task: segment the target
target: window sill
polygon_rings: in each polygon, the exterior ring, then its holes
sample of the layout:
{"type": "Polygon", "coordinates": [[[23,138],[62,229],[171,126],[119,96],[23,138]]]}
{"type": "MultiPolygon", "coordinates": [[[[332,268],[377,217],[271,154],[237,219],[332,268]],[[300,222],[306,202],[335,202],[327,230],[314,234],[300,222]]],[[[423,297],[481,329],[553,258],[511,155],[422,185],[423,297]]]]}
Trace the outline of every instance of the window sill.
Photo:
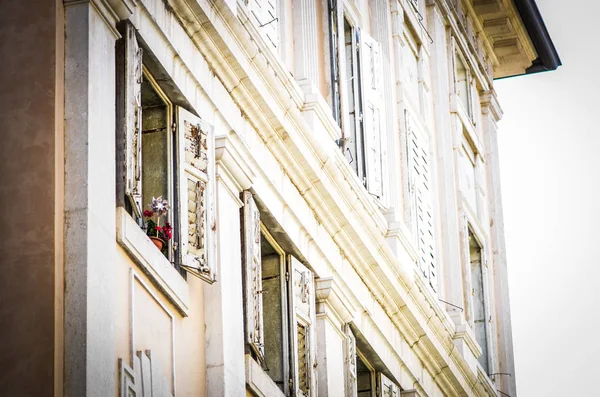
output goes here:
{"type": "Polygon", "coordinates": [[[262,368],[248,353],[245,357],[246,361],[245,363],[246,373],[246,383],[252,392],[259,397],[286,397],[283,393],[271,378],[266,374],[262,368]]]}
{"type": "Polygon", "coordinates": [[[116,212],[117,234],[117,241],[128,253],[134,262],[141,268],[151,281],[174,305],[183,316],[187,316],[189,312],[189,288],[187,283],[172,265],[156,247],[134,220],[122,207],[118,207],[116,212]]]}

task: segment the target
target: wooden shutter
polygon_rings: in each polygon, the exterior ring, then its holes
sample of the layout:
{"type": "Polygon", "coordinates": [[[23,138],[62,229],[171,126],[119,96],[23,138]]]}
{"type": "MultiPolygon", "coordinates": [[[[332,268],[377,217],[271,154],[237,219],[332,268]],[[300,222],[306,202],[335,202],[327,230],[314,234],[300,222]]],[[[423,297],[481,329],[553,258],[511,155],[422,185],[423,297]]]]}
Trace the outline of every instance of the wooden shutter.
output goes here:
{"type": "Polygon", "coordinates": [[[134,216],[138,219],[142,217],[143,208],[142,197],[142,120],[141,85],[143,77],[142,62],[142,50],[137,42],[135,28],[129,23],[125,23],[122,33],[123,37],[117,44],[117,74],[119,105],[117,112],[119,127],[118,155],[119,161],[117,165],[120,175],[118,183],[123,188],[119,188],[119,196],[124,197],[130,202],[134,216]]]}
{"type": "Polygon", "coordinates": [[[357,397],[357,380],[356,341],[348,323],[345,326],[345,338],[344,359],[346,382],[346,390],[345,397],[357,397]]]}
{"type": "Polygon", "coordinates": [[[367,188],[370,193],[379,198],[383,197],[383,158],[382,143],[384,139],[384,123],[381,48],[380,44],[366,34],[362,33],[361,38],[361,42],[362,60],[361,64],[362,72],[362,82],[361,86],[364,96],[363,113],[365,145],[367,188]]]}
{"type": "Polygon", "coordinates": [[[437,291],[437,271],[435,257],[434,222],[433,215],[432,184],[428,137],[412,118],[409,113],[405,111],[407,138],[407,147],[409,167],[409,181],[411,196],[411,204],[413,215],[413,230],[416,236],[419,256],[418,263],[421,272],[428,281],[433,291],[437,291]]]}
{"type": "Polygon", "coordinates": [[[244,203],[243,212],[244,278],[244,288],[246,327],[245,332],[246,338],[246,342],[252,349],[257,356],[260,362],[264,364],[264,339],[263,316],[262,281],[261,246],[260,213],[254,201],[252,193],[247,191],[243,193],[243,201],[244,203]]]}
{"type": "Polygon", "coordinates": [[[378,373],[378,397],[400,397],[400,388],[391,380],[381,373],[378,373]]]}
{"type": "Polygon", "coordinates": [[[247,0],[247,6],[250,13],[250,19],[256,24],[257,28],[267,43],[276,49],[279,47],[279,33],[278,4],[278,0],[247,0]]]}
{"type": "Polygon", "coordinates": [[[178,108],[178,152],[179,166],[178,181],[180,212],[179,226],[180,234],[180,257],[181,265],[186,271],[211,283],[215,281],[216,257],[216,199],[215,195],[216,187],[214,152],[214,141],[213,128],[196,116],[182,108],[178,108]]]}
{"type": "Polygon", "coordinates": [[[292,320],[290,329],[292,342],[292,376],[295,392],[294,396],[301,397],[316,396],[316,348],[315,327],[316,323],[315,316],[315,294],[313,273],[293,256],[289,256],[290,260],[290,273],[289,282],[291,313],[292,320]]]}

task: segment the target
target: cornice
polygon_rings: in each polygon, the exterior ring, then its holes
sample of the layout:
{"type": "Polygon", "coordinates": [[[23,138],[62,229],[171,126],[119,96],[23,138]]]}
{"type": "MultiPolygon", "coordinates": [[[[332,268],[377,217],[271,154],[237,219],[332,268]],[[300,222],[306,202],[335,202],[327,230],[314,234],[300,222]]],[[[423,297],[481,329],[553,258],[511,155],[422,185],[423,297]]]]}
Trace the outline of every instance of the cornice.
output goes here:
{"type": "Polygon", "coordinates": [[[357,309],[352,304],[348,296],[343,291],[334,277],[328,277],[326,278],[320,278],[316,280],[316,293],[317,303],[325,303],[330,306],[341,321],[342,325],[353,321],[357,309]]]}

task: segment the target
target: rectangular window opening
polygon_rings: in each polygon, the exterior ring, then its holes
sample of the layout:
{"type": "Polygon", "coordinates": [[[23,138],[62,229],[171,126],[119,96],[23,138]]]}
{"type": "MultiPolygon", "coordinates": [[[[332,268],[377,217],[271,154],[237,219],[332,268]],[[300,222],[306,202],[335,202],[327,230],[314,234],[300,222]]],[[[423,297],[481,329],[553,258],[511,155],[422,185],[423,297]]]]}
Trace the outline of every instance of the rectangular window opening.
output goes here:
{"type": "Polygon", "coordinates": [[[482,248],[471,230],[469,230],[468,241],[469,239],[469,253],[470,259],[472,296],[473,328],[476,339],[482,350],[482,355],[477,359],[487,374],[489,372],[488,357],[488,344],[486,311],[485,304],[484,285],[482,261],[483,261],[482,248]]]}

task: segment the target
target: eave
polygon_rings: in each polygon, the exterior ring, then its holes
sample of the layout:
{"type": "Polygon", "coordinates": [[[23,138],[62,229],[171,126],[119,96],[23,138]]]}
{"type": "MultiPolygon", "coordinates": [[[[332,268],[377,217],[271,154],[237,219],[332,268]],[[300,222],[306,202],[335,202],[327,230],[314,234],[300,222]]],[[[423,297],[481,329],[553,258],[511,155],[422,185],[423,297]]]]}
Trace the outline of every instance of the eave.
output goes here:
{"type": "MultiPolygon", "coordinates": [[[[562,64],[556,49],[553,43],[537,6],[534,0],[514,0],[515,5],[536,50],[538,57],[533,61],[531,66],[526,70],[525,74],[529,74],[555,70],[562,64]]],[[[512,76],[504,76],[507,77],[514,77],[512,76]]]]}

